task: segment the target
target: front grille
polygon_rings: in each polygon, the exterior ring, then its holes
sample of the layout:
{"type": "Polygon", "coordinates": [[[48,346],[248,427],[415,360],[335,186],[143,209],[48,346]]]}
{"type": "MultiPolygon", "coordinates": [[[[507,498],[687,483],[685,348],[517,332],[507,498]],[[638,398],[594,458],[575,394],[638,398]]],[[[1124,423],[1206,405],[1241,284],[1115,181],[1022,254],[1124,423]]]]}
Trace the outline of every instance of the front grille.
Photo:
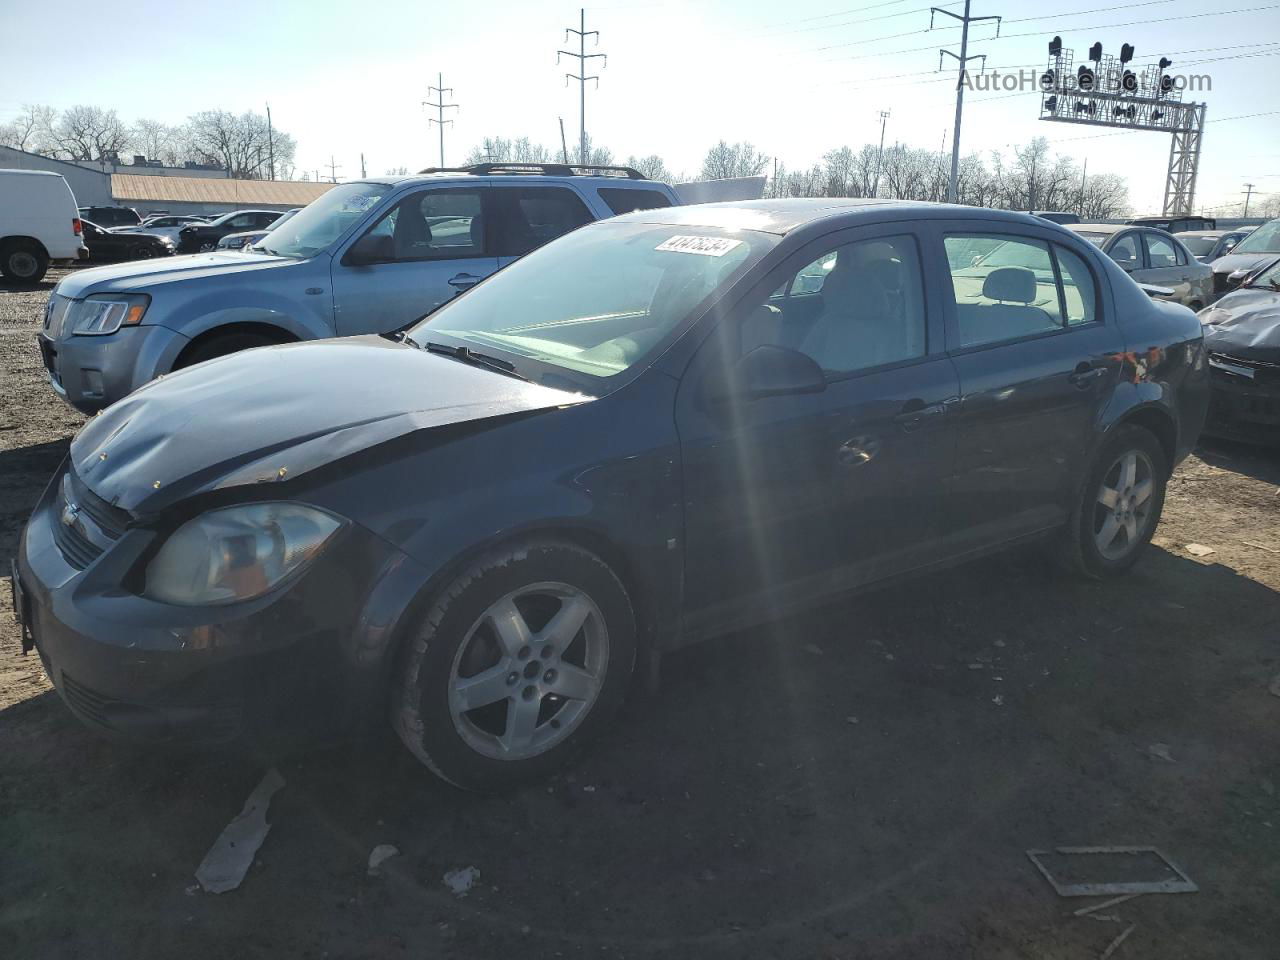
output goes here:
{"type": "Polygon", "coordinates": [[[72,712],[86,724],[114,732],[146,736],[153,739],[168,739],[179,731],[192,742],[204,744],[224,744],[235,739],[244,730],[244,710],[239,700],[230,698],[165,706],[153,706],[117,700],[87,687],[64,672],[60,673],[62,695],[72,712]]]}
{"type": "Polygon", "coordinates": [[[41,353],[41,359],[52,381],[61,387],[61,380],[57,362],[57,351],[52,342],[42,335],[38,335],[37,340],[41,353]]]}
{"type": "Polygon", "coordinates": [[[1280,365],[1250,360],[1243,360],[1219,353],[1212,353],[1211,358],[1248,368],[1254,373],[1252,377],[1243,376],[1219,369],[1213,369],[1213,387],[1211,417],[1216,420],[1238,420],[1262,426],[1280,426],[1280,365]]]}
{"type": "Polygon", "coordinates": [[[1215,295],[1221,295],[1227,291],[1229,273],[1224,272],[1214,272],[1214,291],[1215,295]]]}
{"type": "Polygon", "coordinates": [[[123,534],[129,519],[129,513],[107,503],[88,489],[73,471],[68,471],[64,476],[54,503],[53,538],[59,550],[70,565],[82,571],[98,558],[109,545],[123,534]]]}
{"type": "Polygon", "coordinates": [[[43,328],[46,335],[52,340],[57,340],[60,335],[67,313],[73,301],[69,298],[56,294],[52,294],[46,306],[43,328]]]}
{"type": "Polygon", "coordinates": [[[107,718],[106,707],[110,700],[104,696],[82,685],[63,672],[61,678],[64,698],[74,713],[85,722],[104,728],[111,728],[107,718]]]}

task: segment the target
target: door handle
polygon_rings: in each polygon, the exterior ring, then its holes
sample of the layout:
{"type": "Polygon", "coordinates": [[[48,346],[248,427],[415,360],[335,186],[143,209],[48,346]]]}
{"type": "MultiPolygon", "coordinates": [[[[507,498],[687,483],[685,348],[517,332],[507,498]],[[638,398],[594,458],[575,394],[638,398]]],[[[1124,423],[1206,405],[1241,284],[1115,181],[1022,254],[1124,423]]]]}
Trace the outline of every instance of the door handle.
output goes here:
{"type": "Polygon", "coordinates": [[[903,425],[904,429],[908,430],[912,429],[925,421],[945,414],[948,408],[947,404],[942,402],[927,404],[917,398],[908,401],[899,413],[893,417],[894,422],[903,425]]]}
{"type": "Polygon", "coordinates": [[[468,273],[459,273],[447,281],[449,285],[453,286],[456,290],[466,290],[480,282],[483,278],[472,275],[468,273]]]}
{"type": "Polygon", "coordinates": [[[1075,369],[1073,373],[1068,376],[1068,380],[1076,387],[1083,389],[1089,386],[1096,380],[1105,375],[1107,371],[1105,367],[1097,366],[1082,362],[1075,369]]]}

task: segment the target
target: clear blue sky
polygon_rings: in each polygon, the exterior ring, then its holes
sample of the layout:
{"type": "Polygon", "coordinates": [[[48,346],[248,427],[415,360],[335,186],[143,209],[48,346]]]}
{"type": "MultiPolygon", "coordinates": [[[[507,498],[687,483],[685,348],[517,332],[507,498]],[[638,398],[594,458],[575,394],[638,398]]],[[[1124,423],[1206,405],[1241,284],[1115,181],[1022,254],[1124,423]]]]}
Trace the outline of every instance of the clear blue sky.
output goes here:
{"type": "MultiPolygon", "coordinates": [[[[577,90],[562,79],[574,62],[555,63],[566,25],[577,25],[576,5],[503,0],[468,5],[395,0],[358,5],[330,0],[224,0],[196,5],[157,0],[105,5],[77,1],[57,7],[1,0],[4,8],[0,48],[0,120],[9,120],[24,102],[113,106],[128,121],[141,117],[173,122],[202,109],[258,110],[269,100],[276,123],[297,139],[299,170],[325,169],[334,154],[341,178],[358,175],[362,150],[371,175],[402,164],[414,170],[437,160],[436,135],[421,104],[440,70],[461,107],[446,134],[447,161],[455,162],[485,135],[529,136],[550,145],[559,141],[557,118],[563,116],[572,145],[578,122],[577,90]]],[[[888,140],[937,149],[953,122],[953,74],[935,74],[939,46],[958,46],[959,32],[943,17],[929,34],[928,0],[821,0],[803,7],[749,0],[691,0],[680,3],[612,3],[587,9],[588,28],[601,31],[598,50],[609,54],[597,91],[588,92],[588,130],[617,155],[659,153],[676,172],[696,170],[707,147],[717,139],[748,140],[793,168],[810,165],[830,148],[876,140],[879,109],[890,109],[888,140]]],[[[990,69],[1044,63],[1047,39],[1056,33],[1080,52],[1098,40],[1110,51],[1132,41],[1142,62],[1168,53],[1178,69],[1212,75],[1208,120],[1280,109],[1272,92],[1280,58],[1280,1],[1222,0],[1217,12],[1201,0],[1016,4],[1008,0],[974,0],[973,14],[1004,14],[1001,40],[990,25],[974,26],[970,53],[987,53],[990,69]]],[[[1159,210],[1169,147],[1168,135],[1141,132],[1099,137],[1091,128],[1037,121],[1037,95],[969,94],[962,133],[964,151],[1002,149],[1042,134],[1096,172],[1124,173],[1139,211],[1159,210]]],[[[1246,180],[1265,193],[1280,191],[1280,114],[1209,124],[1197,200],[1210,205],[1240,201],[1246,180]]]]}

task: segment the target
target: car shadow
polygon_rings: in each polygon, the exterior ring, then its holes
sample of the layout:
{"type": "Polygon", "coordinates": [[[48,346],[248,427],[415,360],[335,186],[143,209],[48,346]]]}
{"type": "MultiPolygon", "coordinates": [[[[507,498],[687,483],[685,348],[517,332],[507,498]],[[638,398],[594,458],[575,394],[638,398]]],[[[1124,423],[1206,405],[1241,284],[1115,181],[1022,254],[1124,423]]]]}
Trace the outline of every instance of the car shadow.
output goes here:
{"type": "Polygon", "coordinates": [[[263,774],[253,758],[163,752],[109,743],[80,728],[52,694],[0,712],[0,820],[18,810],[0,903],[25,890],[48,891],[24,915],[24,937],[66,950],[115,943],[127,917],[145,917],[151,942],[186,946],[194,958],[250,944],[265,921],[277,943],[322,945],[332,955],[379,955],[369,931],[395,931],[395,944],[474,957],[608,951],[632,957],[790,955],[927,958],[985,954],[999,942],[1048,956],[1094,949],[1092,924],[1064,925],[1061,904],[1028,866],[1022,850],[1058,843],[1168,843],[1214,900],[1198,902],[1194,928],[1178,913],[1144,915],[1150,952],[1171,960],[1222,952],[1265,955],[1266,925],[1231,923],[1239,915],[1267,916],[1280,874],[1266,830],[1243,804],[1271,803],[1256,784],[1280,782],[1280,728],[1266,720],[1266,684],[1280,669],[1274,631],[1277,592],[1229,570],[1153,548],[1129,576],[1103,583],[1062,578],[1026,551],[1002,556],[830,605],[669,655],[656,694],[634,692],[618,723],[576,766],[500,796],[468,795],[444,785],[416,762],[391,733],[281,761],[286,786],[271,803],[272,830],[237,897],[182,896],[200,859],[263,774]],[[388,842],[400,851],[378,879],[366,875],[369,851],[388,842]],[[470,866],[480,882],[461,900],[441,877],[470,866]],[[1152,743],[1175,759],[1152,759],[1152,743]]]}
{"type": "Polygon", "coordinates": [[[1267,447],[1222,439],[1204,437],[1196,450],[1196,455],[1204,462],[1214,467],[1252,477],[1267,483],[1280,485],[1280,444],[1272,447],[1267,447]]]}
{"type": "Polygon", "coordinates": [[[8,573],[9,559],[15,554],[19,534],[47,483],[67,454],[70,442],[68,438],[44,443],[0,451],[0,566],[4,574],[8,573]]]}

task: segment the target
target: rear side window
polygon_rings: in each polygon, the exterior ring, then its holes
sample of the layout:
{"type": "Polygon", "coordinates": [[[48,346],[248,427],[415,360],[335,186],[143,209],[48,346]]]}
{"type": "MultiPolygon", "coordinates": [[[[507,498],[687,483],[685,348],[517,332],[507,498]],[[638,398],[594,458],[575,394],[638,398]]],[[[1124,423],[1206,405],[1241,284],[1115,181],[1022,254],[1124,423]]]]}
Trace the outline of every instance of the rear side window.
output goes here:
{"type": "Polygon", "coordinates": [[[1147,250],[1150,268],[1160,268],[1176,266],[1178,262],[1177,255],[1173,244],[1165,238],[1155,234],[1147,234],[1143,237],[1147,250]]]}
{"type": "Polygon", "coordinates": [[[558,187],[494,187],[491,195],[497,206],[497,256],[522,256],[542,245],[594,219],[583,201],[571,190],[558,187]]]}
{"type": "Polygon", "coordinates": [[[665,208],[672,205],[668,197],[659,191],[650,189],[600,188],[597,193],[615,215],[619,215],[636,211],[665,208]]]}
{"type": "Polygon", "coordinates": [[[1000,342],[1062,329],[1061,298],[1049,245],[1044,241],[1000,235],[953,235],[945,238],[956,308],[958,346],[967,347],[1000,342]]]}
{"type": "Polygon", "coordinates": [[[1118,239],[1107,252],[1112,259],[1122,266],[1135,267],[1139,266],[1141,262],[1141,256],[1138,249],[1137,235],[1133,233],[1127,233],[1118,239]]]}

